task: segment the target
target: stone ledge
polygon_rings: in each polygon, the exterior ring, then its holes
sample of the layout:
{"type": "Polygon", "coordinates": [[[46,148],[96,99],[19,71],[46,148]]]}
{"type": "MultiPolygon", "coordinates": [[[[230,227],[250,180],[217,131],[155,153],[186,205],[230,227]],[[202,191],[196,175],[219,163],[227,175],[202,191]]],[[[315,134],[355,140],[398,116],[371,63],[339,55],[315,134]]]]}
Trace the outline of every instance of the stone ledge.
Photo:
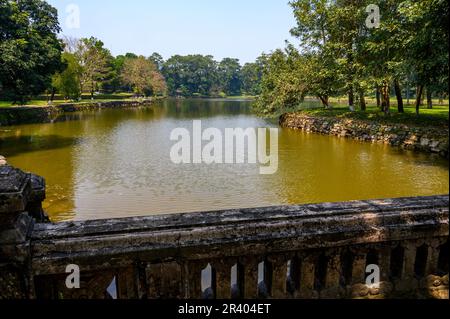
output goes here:
{"type": "Polygon", "coordinates": [[[283,127],[302,130],[307,132],[331,135],[363,141],[377,143],[381,143],[412,150],[438,154],[443,157],[448,158],[449,154],[449,145],[448,130],[440,130],[436,128],[430,128],[414,127],[401,124],[393,124],[391,125],[373,122],[359,120],[324,117],[318,117],[300,113],[288,113],[280,116],[280,125],[283,127]]]}
{"type": "Polygon", "coordinates": [[[247,255],[263,255],[280,252],[330,248],[345,246],[448,236],[448,196],[431,197],[391,200],[383,208],[382,201],[372,201],[279,207],[181,215],[134,218],[55,224],[41,224],[36,226],[31,236],[33,260],[33,268],[40,273],[55,272],[61,271],[70,259],[85,260],[87,268],[92,267],[92,257],[97,265],[106,264],[113,258],[118,264],[127,263],[135,258],[143,258],[147,260],[164,260],[164,258],[179,258],[191,260],[247,255]]]}

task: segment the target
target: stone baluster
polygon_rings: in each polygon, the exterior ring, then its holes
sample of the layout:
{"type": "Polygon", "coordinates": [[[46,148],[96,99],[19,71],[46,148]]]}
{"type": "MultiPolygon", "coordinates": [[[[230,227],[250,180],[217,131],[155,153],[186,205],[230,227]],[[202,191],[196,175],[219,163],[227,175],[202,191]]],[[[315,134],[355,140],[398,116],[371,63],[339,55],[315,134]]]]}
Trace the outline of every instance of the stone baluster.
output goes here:
{"type": "Polygon", "coordinates": [[[356,248],[353,261],[352,272],[352,284],[365,284],[366,270],[366,255],[364,252],[358,251],[356,248]]]}
{"type": "Polygon", "coordinates": [[[438,268],[438,264],[439,256],[440,252],[439,247],[441,243],[442,242],[438,239],[432,239],[429,243],[429,248],[428,257],[425,274],[428,275],[432,275],[436,273],[438,268]]]}
{"type": "Polygon", "coordinates": [[[391,250],[389,246],[387,245],[383,245],[378,248],[379,256],[380,277],[380,281],[383,282],[388,282],[390,279],[390,260],[391,250]]]}
{"type": "Polygon", "coordinates": [[[181,298],[183,297],[182,276],[182,270],[180,265],[176,262],[166,262],[168,263],[151,264],[147,265],[146,270],[146,275],[148,287],[148,297],[151,299],[162,299],[160,298],[168,299],[181,298]]]}
{"type": "Polygon", "coordinates": [[[341,267],[341,257],[338,251],[335,251],[328,259],[326,276],[325,281],[325,288],[320,294],[322,298],[334,298],[341,295],[340,283],[341,267]]]}
{"type": "Polygon", "coordinates": [[[318,293],[314,290],[315,276],[315,272],[316,266],[317,256],[311,255],[307,255],[301,258],[300,282],[299,298],[304,299],[314,299],[318,298],[318,293]]]}
{"type": "Polygon", "coordinates": [[[378,249],[379,255],[380,279],[380,284],[378,288],[372,289],[372,291],[377,291],[377,297],[381,299],[382,298],[388,298],[393,290],[393,286],[390,280],[390,262],[391,250],[389,245],[380,245],[378,249]]]}
{"type": "Polygon", "coordinates": [[[359,298],[366,297],[369,293],[369,289],[366,284],[365,280],[366,276],[366,253],[360,250],[362,249],[357,247],[354,251],[354,256],[352,270],[352,290],[351,294],[353,298],[359,298]]]}
{"type": "Polygon", "coordinates": [[[140,299],[139,288],[138,268],[137,265],[134,265],[121,270],[117,278],[117,295],[118,299],[140,299]]]}
{"type": "Polygon", "coordinates": [[[286,298],[288,294],[287,289],[287,277],[288,271],[287,266],[287,262],[289,258],[288,254],[281,254],[279,255],[269,256],[268,259],[272,266],[272,285],[271,283],[272,297],[278,299],[286,298]]]}
{"type": "Polygon", "coordinates": [[[407,293],[411,291],[415,291],[418,287],[418,282],[415,276],[415,266],[417,249],[416,244],[417,246],[417,241],[406,241],[401,244],[404,250],[403,263],[402,268],[401,277],[396,284],[395,287],[398,292],[407,293]]]}
{"type": "Polygon", "coordinates": [[[258,298],[258,270],[259,258],[252,256],[242,257],[240,262],[244,268],[244,298],[249,299],[254,299],[258,298]]]}
{"type": "Polygon", "coordinates": [[[236,263],[234,259],[222,259],[213,262],[212,267],[215,272],[216,278],[215,289],[216,287],[215,295],[216,299],[231,299],[231,270],[232,266],[236,263]]]}

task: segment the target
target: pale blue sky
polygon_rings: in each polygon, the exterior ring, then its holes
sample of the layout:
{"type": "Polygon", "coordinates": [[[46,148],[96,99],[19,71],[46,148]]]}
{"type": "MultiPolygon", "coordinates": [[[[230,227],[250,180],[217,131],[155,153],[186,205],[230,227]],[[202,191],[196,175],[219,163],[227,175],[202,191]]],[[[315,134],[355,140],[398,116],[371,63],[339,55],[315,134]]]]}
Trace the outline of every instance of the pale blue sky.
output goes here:
{"type": "Polygon", "coordinates": [[[130,52],[147,56],[156,51],[163,55],[165,59],[175,54],[210,54],[219,60],[225,57],[239,58],[242,63],[253,61],[263,52],[269,52],[277,48],[284,47],[284,40],[291,40],[289,32],[295,22],[287,0],[127,0],[46,0],[57,8],[64,35],[79,37],[94,36],[102,40],[114,55],[130,52]],[[80,29],[71,29],[66,26],[67,15],[66,10],[69,4],[76,4],[80,9],[80,29]]]}

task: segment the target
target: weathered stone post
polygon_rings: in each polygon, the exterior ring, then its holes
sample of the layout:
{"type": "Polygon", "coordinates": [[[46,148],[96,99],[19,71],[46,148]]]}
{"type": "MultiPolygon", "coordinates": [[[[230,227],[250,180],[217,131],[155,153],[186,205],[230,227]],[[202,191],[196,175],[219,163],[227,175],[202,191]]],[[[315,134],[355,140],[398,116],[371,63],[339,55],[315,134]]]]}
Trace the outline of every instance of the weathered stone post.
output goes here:
{"type": "Polygon", "coordinates": [[[45,184],[43,178],[29,174],[9,166],[3,158],[0,164],[0,299],[10,299],[27,298],[30,285],[28,275],[28,262],[30,258],[29,241],[29,236],[34,226],[35,221],[42,222],[47,220],[42,208],[41,204],[45,197],[45,184]]]}

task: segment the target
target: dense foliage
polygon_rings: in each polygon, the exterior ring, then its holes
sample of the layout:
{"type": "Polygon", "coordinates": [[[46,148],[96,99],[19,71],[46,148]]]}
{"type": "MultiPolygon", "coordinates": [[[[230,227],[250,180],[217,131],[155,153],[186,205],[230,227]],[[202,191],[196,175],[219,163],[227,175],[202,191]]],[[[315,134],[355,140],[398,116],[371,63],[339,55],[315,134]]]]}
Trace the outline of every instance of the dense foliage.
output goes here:
{"type": "Polygon", "coordinates": [[[155,63],[141,56],[136,58],[125,58],[123,65],[122,78],[123,82],[131,87],[137,95],[160,95],[165,93],[166,89],[166,84],[163,77],[158,71],[155,63]]]}
{"type": "Polygon", "coordinates": [[[241,67],[238,59],[226,58],[219,62],[215,61],[212,56],[193,55],[183,56],[175,55],[162,64],[162,72],[167,81],[169,94],[173,96],[235,96],[243,94],[256,95],[260,92],[259,88],[262,74],[262,71],[258,63],[249,63],[241,67]]]}
{"type": "Polygon", "coordinates": [[[23,102],[30,96],[43,92],[51,84],[51,75],[65,67],[61,59],[62,45],[56,34],[60,31],[56,9],[41,0],[24,0],[18,1],[0,0],[0,95],[16,102],[23,102]]]}
{"type": "Polygon", "coordinates": [[[237,59],[226,58],[219,62],[215,61],[212,56],[193,55],[183,56],[176,55],[165,61],[161,55],[155,52],[148,57],[141,56],[131,53],[114,57],[101,40],[93,37],[80,39],[68,38],[58,39],[59,28],[57,10],[42,0],[0,0],[0,99],[23,103],[32,97],[49,92],[51,101],[57,93],[66,99],[79,100],[85,92],[93,98],[96,93],[109,93],[132,92],[138,96],[159,95],[169,94],[175,96],[220,96],[248,94],[255,95],[260,94],[260,84],[262,73],[262,67],[260,62],[246,64],[243,68],[237,59]]]}
{"type": "Polygon", "coordinates": [[[42,0],[0,0],[0,98],[22,103],[30,97],[47,92],[53,97],[57,92],[67,99],[79,100],[83,93],[89,93],[92,99],[97,92],[106,93],[131,92],[139,96],[158,95],[185,96],[222,96],[259,95],[257,109],[264,114],[280,113],[299,106],[306,96],[316,96],[326,108],[330,108],[330,97],[347,95],[350,110],[366,110],[366,96],[376,96],[380,109],[388,115],[391,109],[391,95],[395,94],[399,113],[403,111],[403,97],[416,96],[417,113],[426,96],[428,107],[432,108],[432,98],[448,96],[449,12],[447,0],[378,0],[381,17],[380,25],[374,28],[367,27],[369,0],[295,0],[290,3],[297,23],[290,33],[299,40],[299,45],[288,44],[284,50],[276,50],[267,55],[263,54],[253,63],[241,65],[237,59],[227,58],[217,62],[212,56],[195,55],[173,56],[166,61],[156,52],[147,57],[129,53],[114,57],[101,40],[93,38],[59,40],[57,35],[60,30],[56,10],[42,0]]]}
{"type": "Polygon", "coordinates": [[[358,106],[363,112],[366,108],[366,96],[372,95],[376,96],[380,108],[385,114],[390,114],[391,94],[395,94],[399,113],[403,112],[403,95],[411,96],[411,87],[415,87],[417,114],[426,90],[428,107],[432,108],[432,96],[442,98],[448,95],[449,47],[449,24],[448,3],[444,0],[384,0],[378,1],[381,17],[379,26],[371,28],[366,25],[369,14],[365,9],[374,1],[366,0],[296,0],[291,3],[297,23],[290,33],[299,39],[299,48],[289,44],[285,51],[277,50],[266,58],[260,97],[256,107],[263,113],[279,113],[290,107],[298,106],[305,95],[317,96],[326,108],[330,107],[329,98],[338,95],[347,95],[349,108],[354,111],[358,106]]]}

